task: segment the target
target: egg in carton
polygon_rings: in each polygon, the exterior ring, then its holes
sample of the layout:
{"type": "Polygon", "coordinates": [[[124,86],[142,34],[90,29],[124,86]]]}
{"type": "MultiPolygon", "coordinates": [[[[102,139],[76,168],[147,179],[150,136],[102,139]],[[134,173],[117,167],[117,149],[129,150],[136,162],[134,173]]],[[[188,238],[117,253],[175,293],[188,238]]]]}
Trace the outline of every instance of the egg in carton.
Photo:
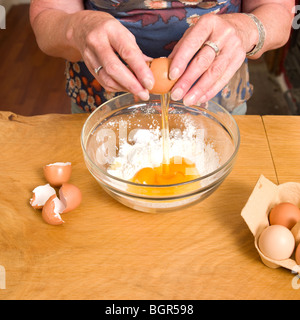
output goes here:
{"type": "MultiPolygon", "coordinates": [[[[275,260],[268,257],[261,252],[258,244],[261,233],[270,225],[269,220],[269,214],[272,208],[279,203],[288,202],[300,207],[300,183],[293,182],[289,182],[277,185],[261,175],[255,187],[246,204],[242,210],[241,215],[244,220],[245,221],[254,237],[254,245],[258,252],[263,263],[270,268],[275,268],[282,267],[290,270],[295,273],[300,273],[300,265],[296,264],[294,252],[290,258],[282,260],[275,260]]],[[[300,220],[293,228],[291,231],[295,238],[295,250],[300,241],[300,220]]]]}

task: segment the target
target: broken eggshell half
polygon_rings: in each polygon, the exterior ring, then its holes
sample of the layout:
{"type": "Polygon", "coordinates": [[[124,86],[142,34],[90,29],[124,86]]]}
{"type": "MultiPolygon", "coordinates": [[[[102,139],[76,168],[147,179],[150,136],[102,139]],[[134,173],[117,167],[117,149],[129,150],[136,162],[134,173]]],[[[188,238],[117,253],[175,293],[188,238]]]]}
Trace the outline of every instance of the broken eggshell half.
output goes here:
{"type": "Polygon", "coordinates": [[[63,204],[58,198],[55,194],[48,199],[43,208],[42,212],[42,216],[45,222],[51,225],[60,225],[64,223],[64,222],[61,217],[60,214],[64,209],[64,205],[63,204]]]}
{"type": "Polygon", "coordinates": [[[56,192],[54,188],[49,185],[51,184],[46,184],[37,187],[32,191],[33,195],[31,199],[30,200],[30,205],[35,209],[42,209],[46,202],[52,195],[56,195],[56,192]]]}
{"type": "Polygon", "coordinates": [[[82,198],[82,196],[81,192],[79,188],[72,184],[66,183],[64,183],[59,190],[59,197],[64,206],[64,211],[63,209],[62,213],[66,213],[73,210],[77,207],[78,207],[81,202],[82,198]]]}
{"type": "Polygon", "coordinates": [[[78,207],[81,202],[82,197],[81,192],[77,187],[69,183],[65,183],[59,190],[59,198],[55,195],[51,196],[45,204],[42,211],[42,216],[45,222],[51,225],[59,225],[64,223],[61,217],[61,214],[69,212],[73,210],[78,207]]]}
{"type": "Polygon", "coordinates": [[[64,183],[68,182],[71,176],[72,168],[71,162],[57,162],[50,164],[46,165],[43,167],[44,175],[46,179],[50,184],[50,185],[55,187],[59,187],[64,183]]]}

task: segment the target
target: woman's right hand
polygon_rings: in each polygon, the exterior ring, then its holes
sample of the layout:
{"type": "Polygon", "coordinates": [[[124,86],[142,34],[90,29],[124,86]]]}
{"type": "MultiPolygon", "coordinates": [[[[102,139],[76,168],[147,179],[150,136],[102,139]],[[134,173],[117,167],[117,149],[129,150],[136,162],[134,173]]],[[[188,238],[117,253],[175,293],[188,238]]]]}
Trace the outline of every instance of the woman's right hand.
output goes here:
{"type": "Polygon", "coordinates": [[[149,90],[153,87],[154,81],[153,75],[145,61],[152,59],[143,54],[136,42],[134,35],[120,23],[117,19],[106,13],[94,11],[84,10],[73,14],[67,33],[67,37],[74,47],[80,52],[81,56],[89,70],[95,77],[105,90],[112,92],[126,91],[138,96],[141,100],[149,100],[149,90]],[[97,75],[94,70],[100,66],[103,67],[97,75]],[[128,67],[118,58],[120,57],[124,60],[128,67]]]}

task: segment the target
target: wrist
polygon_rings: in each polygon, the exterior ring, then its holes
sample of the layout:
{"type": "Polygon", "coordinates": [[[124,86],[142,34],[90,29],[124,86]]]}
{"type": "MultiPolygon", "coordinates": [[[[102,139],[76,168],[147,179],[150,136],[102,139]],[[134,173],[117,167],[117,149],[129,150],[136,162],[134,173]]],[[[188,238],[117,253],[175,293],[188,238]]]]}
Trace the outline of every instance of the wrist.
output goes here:
{"type": "Polygon", "coordinates": [[[71,44],[71,43],[67,37],[67,33],[70,17],[73,15],[60,10],[50,9],[45,9],[36,16],[32,22],[32,26],[35,33],[36,38],[39,48],[46,54],[51,56],[63,58],[69,60],[80,60],[78,52],[71,44]]]}
{"type": "Polygon", "coordinates": [[[245,15],[250,18],[255,25],[258,33],[258,40],[254,47],[249,51],[248,50],[246,55],[249,56],[247,57],[253,56],[257,53],[263,48],[265,40],[266,34],[265,29],[262,23],[254,14],[250,13],[242,13],[245,15]]]}
{"type": "Polygon", "coordinates": [[[82,58],[79,45],[80,41],[79,40],[80,36],[78,34],[79,30],[81,30],[80,23],[81,25],[82,17],[82,12],[78,12],[70,14],[69,14],[66,20],[65,29],[65,35],[66,43],[67,43],[70,50],[70,57],[68,57],[68,60],[73,61],[78,61],[82,59],[82,58]]]}
{"type": "Polygon", "coordinates": [[[259,40],[259,33],[257,28],[255,24],[250,17],[244,14],[240,13],[234,13],[232,14],[228,14],[224,15],[234,26],[240,36],[245,53],[249,52],[258,44],[259,40]]]}
{"type": "Polygon", "coordinates": [[[103,28],[105,21],[111,19],[116,20],[110,14],[102,12],[87,10],[82,10],[71,14],[70,14],[66,24],[65,35],[66,41],[71,49],[74,55],[77,60],[81,60],[85,50],[90,43],[95,41],[95,35],[97,41],[99,33],[99,28],[103,28]]]}

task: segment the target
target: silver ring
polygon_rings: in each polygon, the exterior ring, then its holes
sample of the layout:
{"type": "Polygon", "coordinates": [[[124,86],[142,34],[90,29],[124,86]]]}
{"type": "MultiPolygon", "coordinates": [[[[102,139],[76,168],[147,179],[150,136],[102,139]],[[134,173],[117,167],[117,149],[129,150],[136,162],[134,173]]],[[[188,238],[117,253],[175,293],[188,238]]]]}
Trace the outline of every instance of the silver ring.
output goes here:
{"type": "Polygon", "coordinates": [[[98,75],[99,75],[100,70],[104,67],[103,66],[99,66],[99,67],[94,69],[95,74],[98,75]]]}
{"type": "Polygon", "coordinates": [[[210,47],[215,51],[215,55],[218,56],[220,52],[220,50],[218,46],[215,42],[210,41],[206,41],[203,45],[203,47],[206,45],[210,47]]]}

